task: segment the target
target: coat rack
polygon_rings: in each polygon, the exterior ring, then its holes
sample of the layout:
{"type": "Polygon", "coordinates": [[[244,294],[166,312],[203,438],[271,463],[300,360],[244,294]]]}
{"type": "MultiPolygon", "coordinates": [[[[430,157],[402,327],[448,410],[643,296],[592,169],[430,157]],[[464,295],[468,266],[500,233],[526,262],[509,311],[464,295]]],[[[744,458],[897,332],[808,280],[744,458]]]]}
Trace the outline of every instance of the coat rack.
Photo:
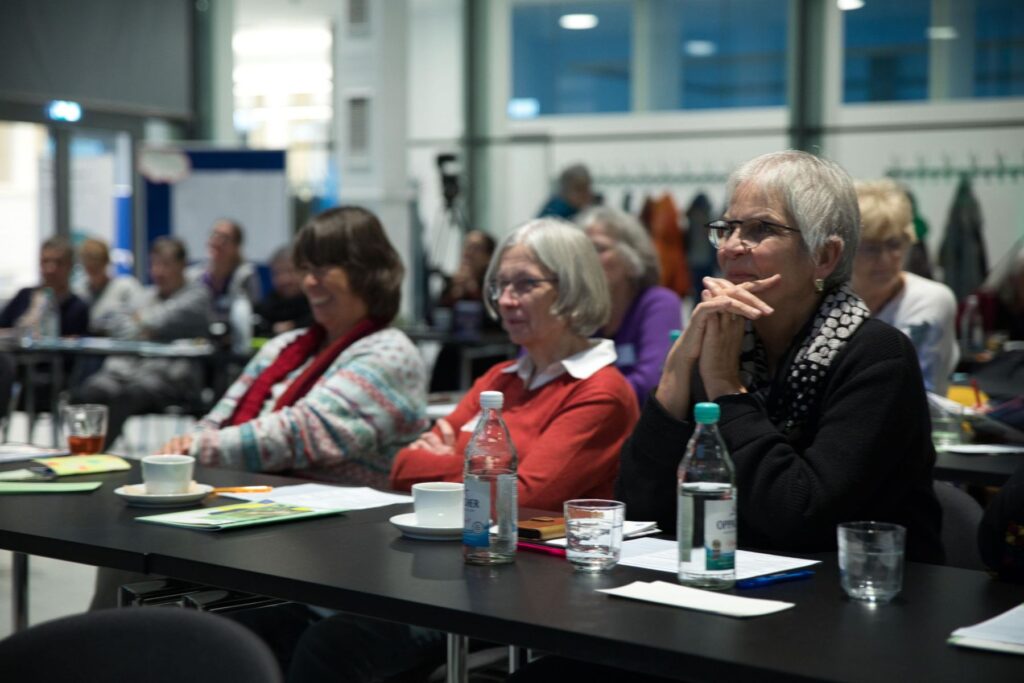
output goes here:
{"type": "Polygon", "coordinates": [[[925,163],[923,158],[919,157],[917,166],[903,167],[897,161],[885,171],[885,175],[895,180],[946,180],[966,178],[971,180],[976,179],[1016,182],[1024,177],[1024,164],[1007,164],[1002,155],[997,154],[995,165],[979,165],[975,156],[971,155],[969,164],[965,166],[953,165],[948,156],[943,156],[944,162],[940,165],[930,165],[925,163]]]}

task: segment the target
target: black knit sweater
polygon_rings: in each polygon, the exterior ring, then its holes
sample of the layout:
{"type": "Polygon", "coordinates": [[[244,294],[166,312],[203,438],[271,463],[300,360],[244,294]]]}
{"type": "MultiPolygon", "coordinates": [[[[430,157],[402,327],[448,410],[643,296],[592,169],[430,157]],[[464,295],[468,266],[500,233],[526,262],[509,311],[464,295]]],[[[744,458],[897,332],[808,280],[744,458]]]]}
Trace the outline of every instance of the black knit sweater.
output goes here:
{"type": "MultiPolygon", "coordinates": [[[[941,510],[932,489],[932,470],[935,460],[925,391],[913,345],[903,334],[888,325],[869,319],[862,324],[833,362],[818,391],[821,398],[799,430],[786,436],[769,419],[769,409],[781,394],[781,378],[786,377],[798,343],[789,352],[765,398],[750,394],[721,396],[717,402],[721,408],[720,430],[735,466],[738,493],[739,541],[742,547],[777,551],[810,552],[836,549],[836,526],[838,522],[862,520],[895,522],[907,526],[907,557],[911,560],[942,563],[944,555],[940,539],[941,510]]],[[[674,533],[676,522],[676,471],[695,425],[670,416],[652,394],[631,437],[623,447],[616,496],[627,504],[627,517],[636,520],[656,520],[663,530],[674,533]]],[[[707,399],[695,372],[693,402],[707,399]]]]}

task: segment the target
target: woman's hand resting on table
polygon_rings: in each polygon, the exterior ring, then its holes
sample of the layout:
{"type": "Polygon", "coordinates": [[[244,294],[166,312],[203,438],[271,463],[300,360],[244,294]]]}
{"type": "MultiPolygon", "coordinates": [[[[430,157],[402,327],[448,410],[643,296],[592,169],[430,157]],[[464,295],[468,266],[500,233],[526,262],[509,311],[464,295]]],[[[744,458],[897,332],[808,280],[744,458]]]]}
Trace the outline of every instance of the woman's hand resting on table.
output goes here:
{"type": "Polygon", "coordinates": [[[425,432],[415,441],[411,445],[412,448],[422,449],[439,456],[451,455],[455,455],[455,432],[451,425],[444,418],[436,420],[435,425],[440,433],[440,437],[432,431],[425,432]]]}
{"type": "Polygon", "coordinates": [[[192,435],[185,434],[174,437],[162,447],[159,453],[164,454],[180,454],[189,455],[192,443],[192,435]]]}
{"type": "Polygon", "coordinates": [[[713,400],[724,394],[744,392],[739,376],[739,359],[746,320],[756,320],[775,311],[755,295],[774,286],[782,279],[777,274],[767,278],[735,284],[727,280],[716,278],[703,278],[706,289],[701,292],[701,303],[695,307],[684,332],[669,351],[656,394],[658,400],[670,414],[680,419],[686,419],[690,400],[690,381],[693,368],[696,363],[709,398],[713,400]]]}

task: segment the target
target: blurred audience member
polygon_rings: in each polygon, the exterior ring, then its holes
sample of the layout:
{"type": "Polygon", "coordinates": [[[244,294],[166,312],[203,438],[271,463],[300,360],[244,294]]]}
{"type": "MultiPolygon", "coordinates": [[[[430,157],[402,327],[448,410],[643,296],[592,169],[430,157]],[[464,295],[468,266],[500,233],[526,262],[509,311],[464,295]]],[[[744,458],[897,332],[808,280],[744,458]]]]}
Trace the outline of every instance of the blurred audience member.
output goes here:
{"type": "Polygon", "coordinates": [[[187,279],[200,282],[209,290],[214,320],[226,322],[230,313],[232,302],[240,296],[245,296],[254,308],[262,296],[259,277],[254,265],[244,261],[242,254],[244,234],[241,224],[223,218],[213,225],[207,243],[208,262],[190,267],[187,272],[187,279]]]}
{"type": "MultiPolygon", "coordinates": [[[[109,409],[107,448],[116,441],[127,418],[133,415],[162,411],[170,405],[190,404],[201,389],[201,370],[192,359],[180,359],[113,356],[106,359],[100,370],[88,378],[82,386],[73,392],[73,402],[106,404],[109,409]]],[[[201,284],[188,282],[185,277],[186,251],[183,243],[175,238],[161,237],[154,241],[150,250],[150,275],[153,282],[136,300],[136,307],[131,313],[117,316],[110,328],[113,335],[121,338],[167,342],[177,339],[200,337],[209,333],[209,294],[201,284]]]]}
{"type": "Polygon", "coordinates": [[[617,358],[616,365],[633,388],[641,405],[658,382],[666,355],[672,344],[670,331],[682,329],[681,300],[673,291],[658,285],[659,277],[658,262],[650,238],[636,219],[616,209],[605,207],[589,209],[578,219],[597,252],[609,286],[611,298],[611,313],[608,321],[596,336],[611,338],[615,342],[617,358]]]}
{"type": "Polygon", "coordinates": [[[266,337],[283,333],[295,329],[307,327],[313,322],[308,300],[302,290],[301,279],[294,265],[290,246],[280,247],[273,255],[270,264],[273,290],[256,306],[255,312],[259,318],[256,329],[258,335],[266,337]]]}
{"type": "Polygon", "coordinates": [[[70,291],[70,277],[74,256],[70,243],[62,237],[53,237],[42,242],[40,250],[40,262],[41,284],[21,289],[0,313],[0,328],[37,328],[47,305],[48,293],[51,292],[59,307],[59,334],[63,336],[87,334],[89,315],[87,304],[70,291]]]}
{"type": "Polygon", "coordinates": [[[441,305],[451,307],[456,301],[463,300],[482,301],[484,276],[495,247],[495,241],[491,236],[480,230],[470,230],[464,240],[459,267],[449,280],[441,297],[441,305]]]}
{"type": "Polygon", "coordinates": [[[1013,245],[1003,260],[990,274],[979,292],[981,300],[982,311],[985,315],[986,329],[1007,333],[1009,340],[1024,340],[1024,238],[1013,245]]]}
{"type": "Polygon", "coordinates": [[[1002,578],[1024,583],[1024,465],[1021,465],[1003,485],[987,506],[978,531],[979,549],[983,560],[988,567],[1002,578]]]}
{"type": "Polygon", "coordinates": [[[112,334],[112,327],[121,317],[134,311],[136,306],[136,299],[143,291],[139,282],[133,277],[125,275],[111,278],[109,272],[110,260],[108,246],[103,240],[88,237],[79,247],[79,260],[87,279],[76,293],[89,307],[89,333],[98,336],[108,336],[112,334]]]}
{"type": "Polygon", "coordinates": [[[593,192],[591,175],[587,167],[582,164],[575,164],[564,169],[559,177],[557,194],[551,197],[540,211],[538,217],[552,216],[567,219],[572,219],[581,211],[595,202],[595,196],[593,192]]]}
{"type": "Polygon", "coordinates": [[[926,388],[934,393],[945,394],[959,355],[955,330],[956,302],[951,290],[944,285],[903,270],[904,262],[909,246],[916,240],[911,204],[904,190],[891,179],[856,182],[862,230],[853,266],[852,283],[854,290],[866,303],[873,317],[899,329],[910,338],[916,350],[926,388]]]}

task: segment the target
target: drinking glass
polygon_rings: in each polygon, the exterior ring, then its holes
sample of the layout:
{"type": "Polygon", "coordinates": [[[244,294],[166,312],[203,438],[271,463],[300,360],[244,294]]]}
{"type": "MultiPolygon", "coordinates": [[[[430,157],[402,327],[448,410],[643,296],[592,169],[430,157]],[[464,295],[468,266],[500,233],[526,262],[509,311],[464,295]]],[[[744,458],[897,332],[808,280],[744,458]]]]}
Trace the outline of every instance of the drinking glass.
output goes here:
{"type": "Polygon", "coordinates": [[[576,570],[584,572],[599,572],[612,568],[618,563],[621,551],[625,510],[625,504],[617,501],[594,499],[577,499],[564,502],[564,514],[566,527],[567,557],[576,570]]]}
{"type": "Polygon", "coordinates": [[[108,416],[108,409],[106,405],[92,404],[71,404],[64,407],[62,412],[65,432],[71,454],[96,454],[102,451],[106,435],[108,416]]]}
{"type": "Polygon", "coordinates": [[[880,522],[861,521],[838,524],[837,530],[839,566],[842,589],[853,599],[879,604],[890,602],[900,591],[902,586],[906,529],[902,525],[880,522]]]}

